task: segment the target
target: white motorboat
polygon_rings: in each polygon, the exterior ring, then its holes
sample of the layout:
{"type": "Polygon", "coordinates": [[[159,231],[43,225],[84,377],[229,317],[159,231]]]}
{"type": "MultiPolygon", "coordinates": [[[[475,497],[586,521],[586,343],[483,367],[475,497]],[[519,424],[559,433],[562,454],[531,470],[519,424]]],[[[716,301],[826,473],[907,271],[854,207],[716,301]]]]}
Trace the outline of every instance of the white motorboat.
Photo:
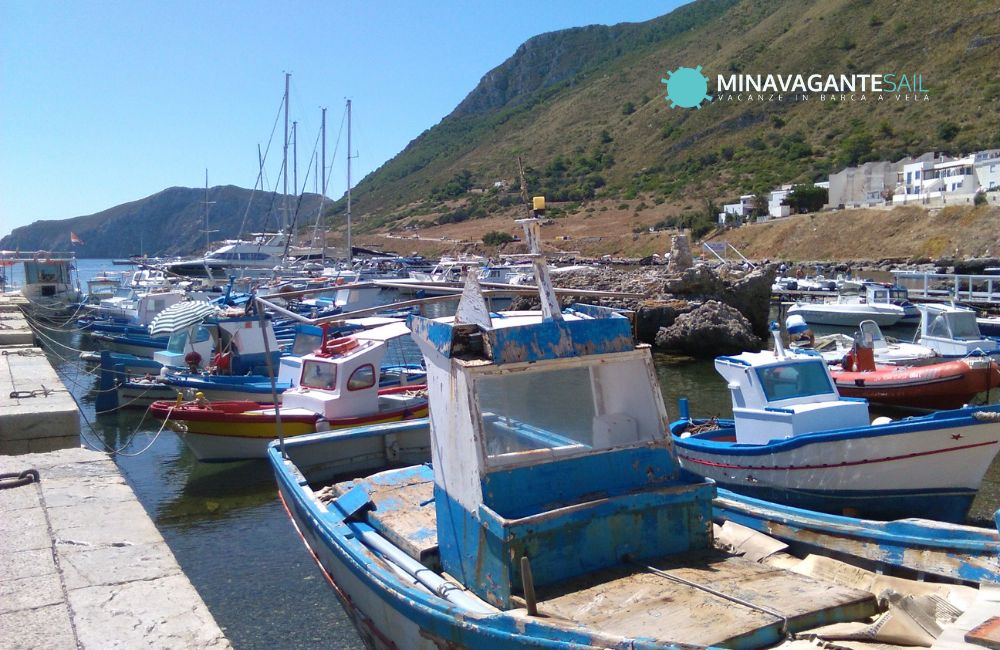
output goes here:
{"type": "Polygon", "coordinates": [[[62,320],[74,317],[78,313],[83,296],[76,273],[75,258],[72,253],[53,253],[45,251],[38,251],[33,253],[21,253],[14,259],[23,263],[24,277],[21,293],[28,302],[26,308],[32,317],[47,320],[62,320]]]}
{"type": "Polygon", "coordinates": [[[977,320],[975,310],[960,306],[928,303],[918,306],[923,316],[918,333],[917,342],[933,349],[942,357],[962,357],[978,354],[985,354],[989,355],[1000,354],[1000,341],[982,335],[977,320]]]}
{"type": "Polygon", "coordinates": [[[870,320],[882,327],[888,327],[904,321],[919,319],[919,313],[911,303],[897,304],[899,297],[894,298],[890,288],[880,284],[866,283],[864,287],[864,293],[839,295],[835,301],[825,302],[797,302],[787,310],[788,315],[800,315],[810,325],[829,325],[847,327],[858,327],[863,320],[870,320]]]}

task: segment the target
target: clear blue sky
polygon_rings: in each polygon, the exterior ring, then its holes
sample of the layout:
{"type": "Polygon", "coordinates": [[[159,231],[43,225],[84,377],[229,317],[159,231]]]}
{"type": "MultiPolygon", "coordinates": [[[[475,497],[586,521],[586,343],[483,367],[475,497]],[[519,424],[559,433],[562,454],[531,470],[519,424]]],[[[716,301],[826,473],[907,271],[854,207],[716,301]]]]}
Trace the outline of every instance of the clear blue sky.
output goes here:
{"type": "MultiPolygon", "coordinates": [[[[0,4],[0,236],[38,219],[61,219],[90,214],[176,186],[202,187],[207,167],[210,185],[232,184],[252,188],[257,176],[257,146],[266,147],[281,103],[285,72],[291,72],[290,120],[298,120],[299,185],[314,190],[312,175],[306,184],[306,169],[319,131],[321,106],[327,107],[327,162],[332,171],[327,195],[337,198],[346,190],[344,143],[332,159],[347,97],[353,99],[353,178],[355,183],[449,113],[488,71],[509,57],[522,42],[536,34],[574,26],[645,21],[685,4],[680,0],[613,2],[603,0],[403,1],[370,0],[297,2],[163,0],[66,2],[47,0],[3,0],[0,4]]],[[[268,188],[277,182],[283,132],[280,121],[267,163],[268,188]]]]}

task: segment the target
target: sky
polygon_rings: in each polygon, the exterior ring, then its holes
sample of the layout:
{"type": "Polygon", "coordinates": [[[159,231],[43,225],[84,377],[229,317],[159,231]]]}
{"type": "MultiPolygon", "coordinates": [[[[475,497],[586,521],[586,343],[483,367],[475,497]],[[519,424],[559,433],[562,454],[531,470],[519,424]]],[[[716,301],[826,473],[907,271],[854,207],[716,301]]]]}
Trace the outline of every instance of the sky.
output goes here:
{"type": "MultiPolygon", "coordinates": [[[[567,27],[647,21],[684,4],[682,0],[610,2],[606,0],[365,0],[309,2],[266,2],[255,0],[93,0],[89,1],[1,0],[0,5],[0,236],[34,221],[87,215],[176,186],[203,187],[207,170],[209,185],[255,186],[258,173],[258,148],[266,153],[265,188],[278,186],[282,154],[284,74],[290,72],[289,121],[297,121],[298,188],[318,190],[315,170],[309,169],[320,131],[321,107],[327,107],[327,195],[337,199],[346,191],[345,99],[352,99],[352,185],[449,114],[487,72],[504,61],[530,36],[567,27]]],[[[295,168],[290,161],[290,192],[295,168]]]]}

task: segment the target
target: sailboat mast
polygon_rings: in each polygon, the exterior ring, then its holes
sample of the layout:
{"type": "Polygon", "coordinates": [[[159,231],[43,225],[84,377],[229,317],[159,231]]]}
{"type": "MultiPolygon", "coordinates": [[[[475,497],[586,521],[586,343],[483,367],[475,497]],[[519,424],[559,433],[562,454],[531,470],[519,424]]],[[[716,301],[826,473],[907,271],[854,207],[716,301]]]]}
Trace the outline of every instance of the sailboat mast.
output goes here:
{"type": "Polygon", "coordinates": [[[210,241],[208,215],[208,171],[206,167],[205,174],[205,188],[204,211],[204,224],[206,239],[206,257],[210,249],[210,241]]]}
{"type": "MultiPolygon", "coordinates": [[[[316,230],[318,230],[319,222],[322,217],[322,208],[325,197],[326,187],[327,189],[326,177],[326,108],[323,106],[322,111],[321,125],[322,129],[322,154],[321,169],[322,179],[320,187],[321,198],[319,211],[317,215],[316,230]]],[[[322,247],[322,258],[326,259],[326,237],[324,232],[322,247]]],[[[316,234],[314,230],[314,239],[316,234]]]]}
{"type": "Polygon", "coordinates": [[[351,101],[349,98],[347,101],[347,260],[349,266],[353,264],[353,255],[352,236],[351,229],[352,225],[351,220],[351,160],[352,156],[351,139],[351,101]]]}
{"type": "Polygon", "coordinates": [[[280,229],[283,233],[285,229],[288,210],[288,171],[287,166],[288,154],[289,132],[288,120],[289,114],[289,85],[290,73],[285,73],[285,80],[284,107],[284,135],[283,158],[283,200],[282,215],[280,221],[280,229]]]}
{"type": "Polygon", "coordinates": [[[216,203],[208,200],[209,196],[208,179],[208,171],[206,167],[205,174],[205,198],[203,202],[204,206],[204,227],[206,238],[206,257],[210,249],[210,232],[217,232],[209,229],[209,223],[208,219],[209,205],[216,203]]]}

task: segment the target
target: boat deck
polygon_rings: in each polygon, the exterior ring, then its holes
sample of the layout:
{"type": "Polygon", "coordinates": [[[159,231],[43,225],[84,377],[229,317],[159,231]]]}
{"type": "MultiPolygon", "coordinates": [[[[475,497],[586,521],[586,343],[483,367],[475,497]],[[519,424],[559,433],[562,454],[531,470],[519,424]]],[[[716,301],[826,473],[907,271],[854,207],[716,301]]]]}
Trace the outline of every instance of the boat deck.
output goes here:
{"type": "Polygon", "coordinates": [[[786,618],[789,632],[800,632],[836,620],[855,620],[876,614],[874,598],[870,593],[833,585],[717,551],[699,551],[665,557],[644,565],[626,565],[581,576],[538,591],[538,612],[596,628],[610,634],[651,637],[665,642],[675,640],[702,645],[754,643],[760,635],[780,635],[786,618]],[[706,590],[737,596],[742,603],[712,593],[706,590]]]}
{"type": "MultiPolygon", "coordinates": [[[[673,555],[640,564],[627,564],[594,572],[537,589],[539,615],[600,630],[605,634],[698,644],[759,645],[762,639],[779,639],[786,619],[789,632],[801,631],[837,621],[858,620],[874,615],[878,607],[872,593],[835,585],[712,550],[702,550],[673,555]],[[712,592],[736,595],[737,601],[712,592]]],[[[370,504],[365,520],[383,536],[428,567],[439,571],[432,469],[427,465],[385,471],[370,477],[336,484],[333,491],[338,497],[361,485],[368,494],[370,504]]]]}

